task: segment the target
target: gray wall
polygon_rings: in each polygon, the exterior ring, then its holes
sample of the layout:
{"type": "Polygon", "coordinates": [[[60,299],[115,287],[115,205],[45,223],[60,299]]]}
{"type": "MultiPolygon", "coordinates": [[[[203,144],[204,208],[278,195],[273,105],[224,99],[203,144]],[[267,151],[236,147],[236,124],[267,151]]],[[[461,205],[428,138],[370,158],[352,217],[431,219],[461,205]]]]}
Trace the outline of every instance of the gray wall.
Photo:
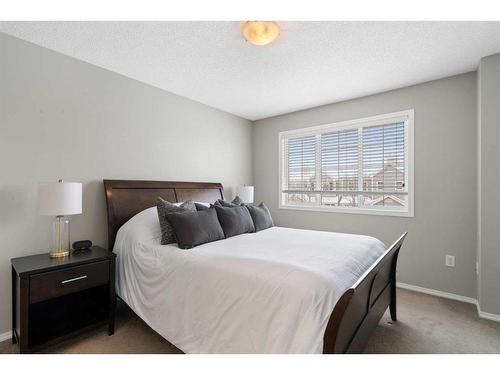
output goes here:
{"type": "Polygon", "coordinates": [[[476,205],[477,186],[476,167],[477,136],[476,131],[476,76],[474,72],[358,99],[324,106],[262,120],[255,122],[253,136],[253,173],[257,201],[268,202],[277,225],[301,228],[366,234],[374,236],[389,244],[405,231],[409,233],[400,257],[398,277],[400,282],[476,298],[476,277],[475,273],[477,216],[476,205]],[[415,218],[409,218],[352,214],[283,210],[278,209],[278,132],[293,129],[364,117],[403,110],[415,108],[415,218]],[[456,255],[456,268],[449,268],[444,265],[445,254],[456,255]]]}
{"type": "Polygon", "coordinates": [[[500,195],[498,189],[500,185],[500,170],[499,166],[500,156],[500,54],[481,59],[478,74],[478,122],[480,137],[479,143],[480,163],[480,206],[479,225],[480,237],[479,244],[480,276],[478,281],[479,305],[482,312],[500,315],[500,195]]]}
{"type": "Polygon", "coordinates": [[[237,184],[252,184],[251,163],[251,122],[91,65],[0,33],[0,244],[0,334],[10,330],[10,258],[48,251],[51,219],[37,215],[37,186],[40,181],[55,181],[61,177],[68,181],[83,181],[83,214],[72,218],[72,239],[90,239],[96,244],[105,245],[106,229],[105,200],[102,183],[103,178],[176,180],[223,182],[229,196],[237,184]]]}

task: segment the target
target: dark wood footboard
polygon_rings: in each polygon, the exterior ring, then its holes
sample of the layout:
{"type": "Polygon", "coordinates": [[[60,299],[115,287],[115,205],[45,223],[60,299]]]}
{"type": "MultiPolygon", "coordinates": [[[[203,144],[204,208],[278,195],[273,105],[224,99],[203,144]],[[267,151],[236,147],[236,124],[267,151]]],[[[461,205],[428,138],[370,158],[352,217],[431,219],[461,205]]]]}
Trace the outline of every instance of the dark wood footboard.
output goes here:
{"type": "Polygon", "coordinates": [[[395,243],[388,248],[362,276],[357,282],[344,293],[337,303],[330,317],[324,336],[323,354],[341,353],[362,353],[372,332],[376,328],[382,316],[389,306],[392,320],[396,320],[396,270],[398,255],[407,232],[405,232],[395,243]]]}

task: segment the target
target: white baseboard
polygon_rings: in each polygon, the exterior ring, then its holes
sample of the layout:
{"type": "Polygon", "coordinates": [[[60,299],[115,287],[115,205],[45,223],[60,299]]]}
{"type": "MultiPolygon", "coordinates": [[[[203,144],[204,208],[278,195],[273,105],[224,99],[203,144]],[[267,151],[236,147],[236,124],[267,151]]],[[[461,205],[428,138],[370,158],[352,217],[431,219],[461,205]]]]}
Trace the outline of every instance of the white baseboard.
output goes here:
{"type": "Polygon", "coordinates": [[[500,322],[500,315],[484,312],[480,310],[479,304],[477,304],[477,309],[479,317],[490,320],[500,322]]]}
{"type": "Polygon", "coordinates": [[[12,332],[10,331],[3,333],[0,334],[0,342],[8,340],[12,338],[12,332]]]}
{"type": "Polygon", "coordinates": [[[477,305],[477,300],[473,298],[455,294],[436,290],[432,289],[425,288],[409,284],[397,282],[396,284],[398,288],[406,289],[422,293],[440,297],[477,305]]]}
{"type": "Polygon", "coordinates": [[[454,300],[472,304],[476,305],[477,311],[479,317],[485,319],[500,322],[500,315],[485,312],[481,311],[478,301],[476,299],[451,293],[421,287],[409,284],[397,282],[397,287],[413,291],[431,295],[454,300]]]}

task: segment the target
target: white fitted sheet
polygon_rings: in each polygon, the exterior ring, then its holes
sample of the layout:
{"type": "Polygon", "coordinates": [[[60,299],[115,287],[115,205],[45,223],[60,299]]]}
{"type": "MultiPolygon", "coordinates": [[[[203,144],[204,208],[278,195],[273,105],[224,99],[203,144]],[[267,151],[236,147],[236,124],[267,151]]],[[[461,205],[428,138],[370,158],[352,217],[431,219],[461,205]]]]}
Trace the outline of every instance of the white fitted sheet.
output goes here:
{"type": "Polygon", "coordinates": [[[275,227],[252,234],[245,234],[199,246],[189,250],[178,249],[175,244],[160,245],[160,232],[156,209],[150,208],[137,215],[123,226],[118,233],[114,249],[117,256],[117,293],[149,326],[185,353],[322,353],[323,337],[330,314],[343,292],[354,283],[385,250],[384,244],[373,237],[356,235],[275,227]]]}

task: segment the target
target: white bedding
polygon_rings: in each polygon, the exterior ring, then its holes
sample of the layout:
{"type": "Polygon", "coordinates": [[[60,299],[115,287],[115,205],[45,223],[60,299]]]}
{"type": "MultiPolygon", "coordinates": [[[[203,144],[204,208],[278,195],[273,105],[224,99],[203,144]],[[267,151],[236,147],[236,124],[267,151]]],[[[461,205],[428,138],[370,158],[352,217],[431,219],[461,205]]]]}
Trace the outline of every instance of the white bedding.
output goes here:
{"type": "Polygon", "coordinates": [[[240,235],[187,250],[178,249],[176,245],[160,245],[160,232],[156,208],[150,208],[135,216],[119,230],[114,249],[117,256],[117,293],[147,324],[170,342],[186,353],[322,353],[323,337],[329,317],[337,301],[346,289],[352,285],[385,250],[385,245],[374,237],[275,227],[257,233],[240,235]]]}

